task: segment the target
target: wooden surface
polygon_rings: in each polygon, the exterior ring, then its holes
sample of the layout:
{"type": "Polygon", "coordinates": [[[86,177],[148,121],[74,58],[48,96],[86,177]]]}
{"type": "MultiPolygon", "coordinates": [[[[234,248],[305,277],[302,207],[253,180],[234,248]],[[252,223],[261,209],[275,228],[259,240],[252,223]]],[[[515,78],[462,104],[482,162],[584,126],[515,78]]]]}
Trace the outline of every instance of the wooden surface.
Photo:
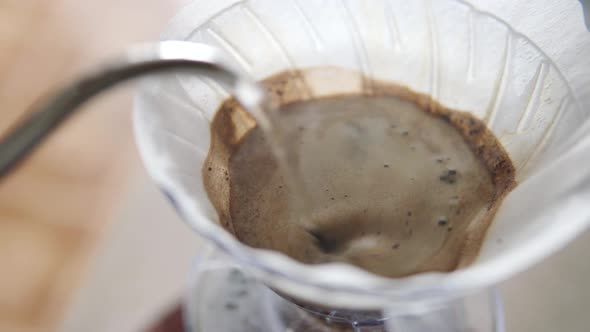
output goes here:
{"type": "MultiPolygon", "coordinates": [[[[53,331],[59,323],[63,311],[83,274],[85,265],[114,204],[125,183],[125,175],[137,165],[130,126],[131,91],[127,89],[94,103],[82,114],[74,118],[55,135],[17,172],[0,182],[0,331],[53,331]]],[[[0,0],[0,133],[4,131],[42,95],[120,51],[129,43],[157,39],[159,32],[185,0],[0,0]]]]}

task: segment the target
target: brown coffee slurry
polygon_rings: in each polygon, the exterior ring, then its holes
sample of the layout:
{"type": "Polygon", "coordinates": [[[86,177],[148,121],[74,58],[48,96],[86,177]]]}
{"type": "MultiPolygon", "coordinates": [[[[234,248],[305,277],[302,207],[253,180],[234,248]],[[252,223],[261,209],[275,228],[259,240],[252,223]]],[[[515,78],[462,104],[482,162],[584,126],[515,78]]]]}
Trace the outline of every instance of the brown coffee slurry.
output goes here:
{"type": "Polygon", "coordinates": [[[426,271],[450,271],[470,263],[477,255],[486,231],[502,199],[515,185],[513,166],[505,150],[482,122],[465,112],[451,110],[423,95],[396,84],[371,81],[369,92],[334,94],[321,87],[319,81],[334,77],[328,84],[340,84],[338,76],[355,77],[353,73],[331,68],[282,73],[263,81],[280,107],[277,111],[289,159],[301,176],[308,199],[305,211],[294,211],[293,197],[262,132],[251,117],[232,99],[225,101],[216,114],[211,126],[211,146],[203,171],[204,184],[222,225],[244,243],[253,247],[277,250],[305,263],[346,262],[383,276],[399,277],[426,271]],[[296,220],[306,219],[305,227],[296,220]]]}

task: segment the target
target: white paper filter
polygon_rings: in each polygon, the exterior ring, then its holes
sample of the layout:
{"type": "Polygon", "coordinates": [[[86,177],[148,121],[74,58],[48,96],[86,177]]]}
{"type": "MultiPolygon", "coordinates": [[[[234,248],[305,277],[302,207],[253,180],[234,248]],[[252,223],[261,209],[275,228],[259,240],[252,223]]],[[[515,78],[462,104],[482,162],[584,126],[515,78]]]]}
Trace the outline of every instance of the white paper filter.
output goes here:
{"type": "MultiPolygon", "coordinates": [[[[358,71],[376,79],[401,83],[417,91],[429,94],[448,107],[469,111],[486,122],[505,147],[516,167],[519,186],[506,198],[489,231],[477,261],[469,267],[452,273],[440,274],[436,273],[394,280],[375,277],[357,269],[340,265],[304,266],[280,254],[245,248],[216,224],[217,216],[206,194],[199,174],[209,147],[209,123],[216,109],[230,93],[211,80],[183,75],[160,77],[144,82],[137,99],[135,121],[138,143],[147,168],[156,181],[172,196],[184,218],[200,233],[248,264],[259,266],[262,274],[277,271],[292,278],[288,281],[269,278],[277,287],[288,286],[303,297],[316,298],[323,293],[312,292],[292,280],[311,280],[359,290],[378,289],[393,296],[413,296],[423,290],[457,290],[482,287],[499,281],[543,258],[564,245],[585,228],[590,220],[590,167],[590,137],[575,134],[586,122],[588,115],[582,111],[562,75],[549,59],[524,36],[514,31],[504,23],[462,2],[455,1],[353,0],[293,1],[256,0],[248,1],[222,0],[218,1],[198,1],[187,7],[172,22],[163,38],[207,43],[222,50],[246,73],[258,80],[287,69],[330,65],[358,71]]],[[[345,83],[332,81],[328,87],[337,91],[345,83]]]]}

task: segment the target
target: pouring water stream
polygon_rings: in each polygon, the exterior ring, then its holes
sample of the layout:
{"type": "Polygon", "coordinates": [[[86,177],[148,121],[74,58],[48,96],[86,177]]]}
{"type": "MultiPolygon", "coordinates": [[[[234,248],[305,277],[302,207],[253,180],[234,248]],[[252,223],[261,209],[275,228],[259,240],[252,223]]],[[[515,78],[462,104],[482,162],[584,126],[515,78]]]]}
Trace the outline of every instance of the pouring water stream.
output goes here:
{"type": "MultiPolygon", "coordinates": [[[[286,179],[293,193],[294,211],[306,211],[305,196],[304,191],[293,170],[287,161],[286,153],[282,147],[282,137],[273,118],[272,107],[263,88],[248,77],[242,74],[227,61],[219,51],[209,45],[180,41],[166,41],[158,43],[136,46],[129,49],[123,57],[114,61],[95,73],[91,73],[68,85],[46,99],[41,106],[32,110],[0,140],[0,177],[7,176],[57,128],[62,124],[88,100],[120,83],[126,82],[131,79],[157,73],[175,71],[184,71],[206,76],[229,88],[238,102],[251,114],[269,139],[270,146],[276,157],[281,169],[286,172],[286,179]],[[271,107],[271,111],[264,110],[271,107]]],[[[300,212],[297,216],[305,216],[300,212]]]]}

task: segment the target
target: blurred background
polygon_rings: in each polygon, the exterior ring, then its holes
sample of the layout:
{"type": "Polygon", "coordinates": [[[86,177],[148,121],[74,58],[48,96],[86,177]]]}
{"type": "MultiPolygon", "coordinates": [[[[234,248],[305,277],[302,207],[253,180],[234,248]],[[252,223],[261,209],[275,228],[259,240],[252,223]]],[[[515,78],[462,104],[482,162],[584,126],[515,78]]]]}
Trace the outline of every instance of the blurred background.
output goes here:
{"type": "MultiPolygon", "coordinates": [[[[195,254],[190,245],[168,248],[177,236],[188,238],[183,243],[191,243],[187,236],[191,235],[182,223],[169,220],[176,217],[153,191],[154,203],[163,205],[150,211],[163,211],[156,215],[139,207],[133,212],[134,197],[140,199],[145,187],[152,191],[134,148],[131,128],[132,88],[123,88],[90,104],[81,116],[76,116],[44,145],[23,167],[0,184],[0,331],[130,331],[148,323],[161,307],[176,301],[190,263],[180,259],[195,254]],[[159,264],[150,264],[150,254],[178,260],[181,271],[159,264]],[[166,270],[172,278],[165,282],[149,283],[156,270],[166,270]],[[160,289],[162,294],[173,294],[161,299],[148,295],[150,289],[160,289]],[[109,287],[120,282],[132,295],[119,294],[115,288],[109,287]],[[155,221],[168,227],[154,233],[142,231],[152,228],[155,221]],[[126,225],[127,220],[137,221],[126,225]],[[132,306],[126,299],[135,301],[132,306]],[[113,326],[111,321],[122,325],[113,326]]],[[[95,67],[104,60],[120,53],[128,43],[157,40],[166,23],[187,0],[118,0],[88,1],[66,0],[1,0],[0,8],[0,133],[4,131],[21,116],[42,96],[85,71],[95,67]]]]}
{"type": "MultiPolygon", "coordinates": [[[[179,303],[193,257],[199,252],[200,241],[178,218],[151,184],[141,165],[134,146],[131,127],[132,89],[124,88],[87,105],[88,109],[72,119],[18,171],[0,183],[0,331],[141,331],[158,319],[167,309],[179,303]]],[[[166,23],[188,0],[113,0],[91,1],[63,0],[0,0],[0,133],[10,127],[39,97],[121,51],[130,43],[157,40],[166,23]]],[[[586,283],[590,276],[587,254],[590,250],[590,233],[586,233],[564,250],[541,264],[501,285],[507,304],[509,331],[587,331],[590,321],[586,313],[590,300],[590,291],[586,283]]]]}

